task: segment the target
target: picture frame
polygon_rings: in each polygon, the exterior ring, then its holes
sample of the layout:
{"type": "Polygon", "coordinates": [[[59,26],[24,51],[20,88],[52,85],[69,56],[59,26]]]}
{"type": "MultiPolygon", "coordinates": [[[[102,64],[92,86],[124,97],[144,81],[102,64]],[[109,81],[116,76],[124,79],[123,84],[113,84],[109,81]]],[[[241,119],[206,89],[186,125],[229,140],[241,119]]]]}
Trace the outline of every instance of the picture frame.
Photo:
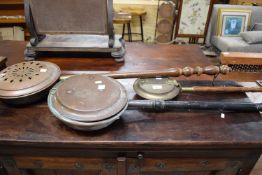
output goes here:
{"type": "Polygon", "coordinates": [[[220,8],[218,12],[217,31],[217,36],[230,37],[236,37],[240,36],[240,33],[246,31],[250,28],[250,19],[252,11],[249,9],[226,9],[220,8]]]}
{"type": "Polygon", "coordinates": [[[200,38],[205,38],[206,34],[207,34],[208,26],[215,1],[216,0],[200,0],[202,1],[196,0],[179,0],[178,3],[178,18],[177,16],[175,35],[176,37],[197,39],[200,38]]]}

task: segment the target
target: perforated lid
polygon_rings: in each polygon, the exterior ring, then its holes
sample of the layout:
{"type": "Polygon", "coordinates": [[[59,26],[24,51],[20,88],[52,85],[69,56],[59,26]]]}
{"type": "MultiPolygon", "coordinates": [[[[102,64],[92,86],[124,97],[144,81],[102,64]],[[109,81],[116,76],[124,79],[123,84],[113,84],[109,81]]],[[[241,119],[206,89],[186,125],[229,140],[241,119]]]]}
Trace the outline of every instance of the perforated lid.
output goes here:
{"type": "Polygon", "coordinates": [[[54,114],[60,118],[68,118],[72,120],[86,122],[94,122],[104,120],[108,118],[112,117],[118,113],[126,106],[127,102],[127,94],[124,87],[117,81],[111,78],[105,76],[99,75],[78,75],[65,80],[64,82],[61,82],[53,88],[50,92],[48,99],[48,104],[50,109],[54,114]]]}
{"type": "Polygon", "coordinates": [[[29,62],[24,62],[13,65],[5,69],[0,72],[0,98],[8,99],[17,98],[28,96],[34,94],[43,90],[49,87],[56,82],[59,78],[61,73],[60,68],[56,65],[52,63],[40,61],[31,61],[29,62]]]}
{"type": "Polygon", "coordinates": [[[180,85],[174,80],[172,80],[168,78],[151,78],[147,79],[137,79],[134,84],[133,87],[136,93],[140,96],[146,99],[155,100],[168,100],[172,99],[178,95],[180,91],[180,85]]]}

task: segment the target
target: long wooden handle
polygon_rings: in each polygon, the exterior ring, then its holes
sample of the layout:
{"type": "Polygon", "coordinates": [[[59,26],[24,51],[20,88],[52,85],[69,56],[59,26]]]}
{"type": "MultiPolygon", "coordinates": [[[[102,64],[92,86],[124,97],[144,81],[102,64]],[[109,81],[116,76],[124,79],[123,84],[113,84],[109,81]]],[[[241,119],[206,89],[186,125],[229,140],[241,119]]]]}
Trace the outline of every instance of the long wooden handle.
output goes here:
{"type": "MultiPolygon", "coordinates": [[[[96,72],[96,74],[100,74],[113,78],[117,79],[134,78],[143,78],[162,77],[178,77],[183,75],[188,77],[195,74],[198,75],[206,74],[207,75],[225,74],[226,74],[232,70],[227,66],[225,65],[222,66],[209,66],[204,68],[198,67],[193,68],[191,67],[186,67],[182,69],[180,68],[174,68],[166,70],[156,70],[137,72],[105,72],[107,73],[103,72],[102,73],[96,72]]],[[[90,72],[84,71],[64,71],[61,73],[65,75],[60,78],[61,79],[65,79],[72,75],[81,74],[90,74],[90,72]]]]}
{"type": "Polygon", "coordinates": [[[195,86],[191,87],[182,87],[182,92],[262,92],[262,88],[258,87],[206,87],[198,86],[195,86]]]}

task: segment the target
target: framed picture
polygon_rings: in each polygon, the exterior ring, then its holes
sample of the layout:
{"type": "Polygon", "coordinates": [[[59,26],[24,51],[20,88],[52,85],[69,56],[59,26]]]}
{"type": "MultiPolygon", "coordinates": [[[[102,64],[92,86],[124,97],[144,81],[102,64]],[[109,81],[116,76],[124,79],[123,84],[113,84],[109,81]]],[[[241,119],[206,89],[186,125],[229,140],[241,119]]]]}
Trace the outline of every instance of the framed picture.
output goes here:
{"type": "Polygon", "coordinates": [[[231,37],[240,36],[240,33],[248,30],[250,26],[250,24],[251,10],[247,9],[224,9],[220,8],[218,14],[217,34],[219,36],[224,36],[231,37]]]}
{"type": "Polygon", "coordinates": [[[196,37],[197,38],[204,38],[207,32],[208,25],[215,0],[179,0],[178,8],[178,18],[176,28],[176,37],[181,37],[192,38],[196,37]]]}

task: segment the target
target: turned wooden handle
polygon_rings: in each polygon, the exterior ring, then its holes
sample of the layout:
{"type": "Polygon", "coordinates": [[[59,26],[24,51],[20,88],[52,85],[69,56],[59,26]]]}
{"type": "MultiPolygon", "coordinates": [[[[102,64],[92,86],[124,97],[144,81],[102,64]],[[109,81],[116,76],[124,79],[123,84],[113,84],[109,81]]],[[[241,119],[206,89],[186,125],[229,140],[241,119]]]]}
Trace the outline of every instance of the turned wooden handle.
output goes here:
{"type": "Polygon", "coordinates": [[[107,74],[104,74],[107,76],[118,79],[131,78],[142,78],[161,77],[178,77],[183,75],[188,77],[195,74],[198,75],[206,74],[207,75],[215,75],[220,73],[222,74],[226,74],[232,70],[227,66],[225,65],[221,66],[209,66],[204,68],[198,67],[193,68],[191,67],[186,67],[182,69],[180,68],[174,68],[162,71],[154,71],[134,72],[129,72],[123,73],[111,72],[107,74]]]}
{"type": "Polygon", "coordinates": [[[256,87],[205,87],[199,86],[195,86],[193,87],[183,87],[182,90],[184,92],[262,92],[262,88],[256,87]]]}
{"type": "MultiPolygon", "coordinates": [[[[188,77],[195,74],[196,75],[200,75],[204,74],[208,75],[225,74],[226,74],[231,71],[231,68],[225,65],[221,66],[210,66],[203,68],[202,68],[198,66],[194,68],[190,67],[180,68],[174,68],[166,70],[153,70],[149,71],[133,72],[105,72],[100,72],[102,73],[96,72],[96,74],[106,75],[104,76],[106,76],[117,79],[134,78],[143,78],[162,77],[178,77],[183,75],[188,77]]],[[[66,75],[61,77],[60,79],[65,79],[71,76],[71,75],[84,74],[90,74],[90,72],[86,71],[63,71],[62,74],[72,74],[70,75],[66,75]]]]}

